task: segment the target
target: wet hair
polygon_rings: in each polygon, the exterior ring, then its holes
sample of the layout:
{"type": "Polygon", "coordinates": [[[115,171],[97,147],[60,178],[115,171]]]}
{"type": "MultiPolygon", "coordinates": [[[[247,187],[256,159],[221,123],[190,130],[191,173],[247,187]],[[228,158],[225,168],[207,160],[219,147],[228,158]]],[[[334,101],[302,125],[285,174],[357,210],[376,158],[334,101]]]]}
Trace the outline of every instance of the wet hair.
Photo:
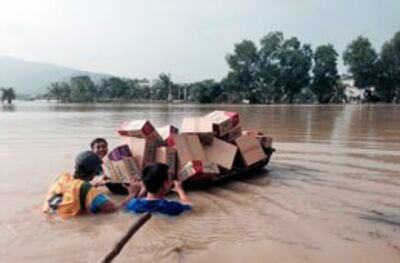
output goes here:
{"type": "Polygon", "coordinates": [[[160,163],[156,163],[147,166],[143,169],[142,174],[142,180],[145,186],[147,191],[151,193],[156,193],[160,190],[164,183],[168,178],[168,165],[160,163]]]}
{"type": "Polygon", "coordinates": [[[75,166],[74,177],[77,178],[87,181],[92,179],[94,175],[95,175],[100,171],[102,162],[100,158],[97,155],[90,151],[84,151],[80,153],[79,153],[75,160],[75,166]]]}
{"type": "Polygon", "coordinates": [[[74,177],[80,179],[87,181],[90,181],[95,174],[97,170],[89,169],[87,167],[80,165],[76,165],[75,168],[74,177]]]}
{"type": "Polygon", "coordinates": [[[107,147],[108,145],[107,141],[103,138],[99,138],[101,137],[97,138],[96,138],[93,140],[92,141],[90,144],[91,149],[93,150],[95,145],[95,144],[100,143],[104,143],[107,147]]]}

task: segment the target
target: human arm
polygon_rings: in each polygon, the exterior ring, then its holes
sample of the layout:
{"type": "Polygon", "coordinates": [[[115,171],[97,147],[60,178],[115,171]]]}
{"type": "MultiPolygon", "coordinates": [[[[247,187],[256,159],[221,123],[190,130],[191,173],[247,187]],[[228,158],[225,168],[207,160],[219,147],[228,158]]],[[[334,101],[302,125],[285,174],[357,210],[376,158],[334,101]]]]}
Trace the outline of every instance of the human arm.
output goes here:
{"type": "MultiPolygon", "coordinates": [[[[103,198],[99,196],[98,200],[95,199],[93,200],[98,202],[94,204],[95,206],[93,211],[90,212],[94,213],[100,212],[103,213],[109,213],[114,212],[121,208],[122,208],[133,198],[135,198],[143,192],[144,186],[141,181],[137,180],[130,180],[129,183],[123,184],[122,185],[128,191],[128,195],[124,198],[122,202],[118,204],[113,202],[107,198],[107,200],[103,200],[103,198]]],[[[93,188],[93,191],[99,192],[93,188]]],[[[106,195],[102,194],[100,194],[104,196],[106,195]]]]}
{"type": "Polygon", "coordinates": [[[119,206],[121,208],[125,206],[132,198],[135,198],[139,196],[142,191],[142,189],[143,185],[141,181],[135,180],[130,180],[130,183],[126,184],[122,184],[124,185],[122,186],[126,188],[128,192],[128,197],[127,195],[119,206]]]}
{"type": "Polygon", "coordinates": [[[111,178],[106,175],[103,174],[95,177],[94,178],[91,182],[91,183],[94,187],[98,187],[105,186],[108,181],[109,183],[110,179],[111,178]]]}
{"type": "MultiPolygon", "coordinates": [[[[116,204],[109,199],[105,194],[101,192],[95,187],[88,183],[85,183],[82,187],[87,189],[86,192],[86,205],[85,205],[87,212],[94,213],[92,214],[101,213],[109,213],[117,211],[120,208],[116,204]]],[[[83,192],[84,195],[85,190],[81,191],[81,195],[83,192]]]]}
{"type": "Polygon", "coordinates": [[[109,200],[103,204],[100,208],[99,212],[102,213],[109,213],[116,212],[119,208],[116,204],[109,200]]]}
{"type": "Polygon", "coordinates": [[[184,204],[191,205],[191,202],[190,204],[189,199],[186,194],[183,188],[182,184],[183,183],[177,180],[174,180],[174,186],[173,191],[175,191],[178,195],[181,203],[184,204]]]}
{"type": "Polygon", "coordinates": [[[128,190],[128,194],[119,205],[110,201],[105,203],[101,207],[100,211],[103,213],[108,213],[113,212],[121,208],[125,207],[126,204],[133,198],[137,197],[141,190],[141,183],[137,181],[132,181],[128,184],[123,184],[124,187],[128,190]]]}
{"type": "Polygon", "coordinates": [[[123,201],[119,204],[117,204],[109,200],[108,200],[101,205],[98,212],[104,213],[108,213],[115,212],[126,205],[126,203],[130,201],[131,199],[135,197],[134,195],[130,194],[129,195],[125,197],[123,201]]]}

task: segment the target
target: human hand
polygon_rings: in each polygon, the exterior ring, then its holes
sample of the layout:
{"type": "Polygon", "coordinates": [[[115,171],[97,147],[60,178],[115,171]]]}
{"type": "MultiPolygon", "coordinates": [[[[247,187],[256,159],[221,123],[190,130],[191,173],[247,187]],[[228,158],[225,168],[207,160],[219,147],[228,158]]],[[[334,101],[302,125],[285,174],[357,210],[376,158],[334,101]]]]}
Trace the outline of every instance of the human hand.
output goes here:
{"type": "Polygon", "coordinates": [[[109,181],[111,181],[111,177],[107,176],[108,175],[104,175],[103,174],[102,179],[105,183],[109,181]]]}
{"type": "Polygon", "coordinates": [[[97,187],[104,186],[105,184],[105,182],[101,176],[101,178],[97,177],[95,177],[91,182],[92,186],[97,187]]]}
{"type": "Polygon", "coordinates": [[[139,182],[132,182],[128,183],[123,183],[122,186],[126,188],[129,194],[129,195],[134,196],[136,197],[140,191],[141,190],[141,186],[139,182]]]}
{"type": "Polygon", "coordinates": [[[190,204],[189,201],[189,200],[183,188],[182,183],[181,181],[175,180],[174,181],[174,188],[172,190],[177,193],[179,197],[181,202],[185,204],[190,204]]]}
{"type": "Polygon", "coordinates": [[[174,180],[173,182],[174,186],[171,190],[177,193],[185,191],[183,189],[182,182],[177,180],[174,180]]]}

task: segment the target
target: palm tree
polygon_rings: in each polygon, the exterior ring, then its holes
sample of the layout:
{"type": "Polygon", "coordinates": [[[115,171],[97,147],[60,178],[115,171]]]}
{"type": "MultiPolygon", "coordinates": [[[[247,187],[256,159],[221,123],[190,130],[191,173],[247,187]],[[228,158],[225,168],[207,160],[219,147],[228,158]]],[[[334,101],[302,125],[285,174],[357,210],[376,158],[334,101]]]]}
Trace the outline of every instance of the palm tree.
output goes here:
{"type": "Polygon", "coordinates": [[[2,102],[7,101],[8,104],[11,104],[12,102],[16,97],[15,92],[13,88],[1,88],[2,93],[1,100],[2,102]]]}
{"type": "Polygon", "coordinates": [[[160,85],[161,83],[161,88],[167,89],[168,90],[167,101],[169,101],[169,102],[173,100],[172,93],[172,91],[173,83],[169,74],[162,73],[159,75],[160,85]]]}
{"type": "Polygon", "coordinates": [[[331,103],[347,103],[348,101],[347,94],[346,96],[345,90],[346,92],[347,85],[343,84],[341,81],[337,81],[337,82],[332,93],[331,93],[329,101],[331,103]]]}

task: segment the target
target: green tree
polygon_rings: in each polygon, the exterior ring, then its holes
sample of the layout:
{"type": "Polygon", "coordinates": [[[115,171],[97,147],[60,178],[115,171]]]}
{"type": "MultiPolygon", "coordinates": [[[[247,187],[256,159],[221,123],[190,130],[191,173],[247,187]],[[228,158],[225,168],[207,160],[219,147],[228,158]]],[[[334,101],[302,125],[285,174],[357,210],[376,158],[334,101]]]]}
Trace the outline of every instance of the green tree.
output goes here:
{"type": "Polygon", "coordinates": [[[55,83],[51,83],[49,87],[47,88],[47,92],[45,96],[48,99],[55,99],[59,101],[60,101],[60,92],[61,94],[60,87],[60,83],[58,82],[53,82],[55,83]]]}
{"type": "Polygon", "coordinates": [[[129,98],[130,92],[130,88],[126,80],[116,77],[109,77],[111,78],[104,79],[102,80],[96,89],[99,97],[105,99],[114,99],[125,100],[129,98]]]}
{"type": "Polygon", "coordinates": [[[139,98],[145,100],[151,100],[153,99],[152,95],[152,91],[151,87],[147,84],[145,84],[140,86],[140,94],[139,98]]]}
{"type": "Polygon", "coordinates": [[[284,39],[282,32],[271,32],[261,39],[260,44],[260,51],[252,41],[245,40],[235,45],[234,53],[227,56],[227,62],[230,68],[227,78],[224,81],[224,86],[228,87],[230,92],[235,92],[239,93],[241,98],[247,99],[252,103],[279,102],[286,102],[293,103],[300,91],[308,86],[310,79],[309,73],[311,66],[312,51],[309,45],[302,45],[297,38],[284,39]]]}
{"type": "Polygon", "coordinates": [[[73,101],[71,97],[71,88],[69,84],[65,82],[54,82],[56,83],[51,83],[47,93],[46,96],[49,99],[56,99],[57,101],[64,102],[68,103],[73,101]]]}
{"type": "Polygon", "coordinates": [[[206,80],[192,84],[191,91],[191,97],[193,101],[200,103],[207,103],[218,102],[222,93],[222,89],[221,84],[216,82],[213,80],[206,80]]]}
{"type": "Polygon", "coordinates": [[[255,93],[260,93],[261,99],[265,100],[269,102],[280,102],[283,96],[283,89],[279,82],[280,70],[280,58],[279,58],[283,43],[284,37],[282,32],[277,31],[269,33],[261,39],[260,43],[261,47],[259,53],[258,68],[257,87],[259,87],[258,92],[254,92],[253,95],[258,95],[255,93]]]}
{"type": "Polygon", "coordinates": [[[232,90],[232,87],[234,87],[234,85],[231,81],[233,80],[226,77],[222,79],[220,83],[221,87],[221,93],[219,99],[220,102],[233,103],[237,103],[241,102],[241,98],[242,99],[239,93],[232,90]]]}
{"type": "Polygon", "coordinates": [[[77,77],[72,77],[70,81],[71,93],[71,98],[73,102],[95,102],[97,98],[97,89],[95,83],[93,82],[89,76],[75,76],[77,77]]]}
{"type": "Polygon", "coordinates": [[[304,87],[296,97],[296,101],[297,103],[308,104],[313,103],[317,101],[318,101],[315,94],[314,93],[311,89],[310,87],[304,87]]]}
{"type": "Polygon", "coordinates": [[[345,93],[347,86],[343,84],[340,80],[337,80],[332,90],[329,95],[329,103],[337,103],[335,104],[342,103],[347,103],[348,101],[348,99],[346,93],[345,93]]]}
{"type": "Polygon", "coordinates": [[[378,57],[376,52],[372,46],[368,38],[361,36],[359,36],[349,44],[343,54],[343,58],[345,65],[349,66],[349,71],[352,75],[356,86],[362,89],[367,89],[375,84],[376,79],[377,75],[376,68],[376,64],[378,57]]]}
{"type": "Polygon", "coordinates": [[[231,92],[235,92],[243,94],[252,90],[256,88],[256,83],[258,71],[258,51],[256,45],[252,41],[248,40],[243,40],[243,41],[235,45],[233,54],[227,54],[226,60],[230,68],[225,84],[228,85],[231,92]]]}
{"type": "Polygon", "coordinates": [[[174,85],[169,74],[161,73],[158,77],[158,78],[155,82],[152,88],[153,90],[153,99],[167,101],[171,101],[174,99],[172,95],[172,90],[174,85]]]}
{"type": "Polygon", "coordinates": [[[128,99],[135,100],[139,100],[148,99],[147,94],[144,93],[142,85],[144,84],[148,84],[148,80],[144,79],[143,80],[137,79],[128,79],[129,80],[126,80],[127,89],[128,87],[126,98],[128,99]]]}
{"type": "Polygon", "coordinates": [[[0,89],[2,92],[1,100],[2,102],[7,101],[8,104],[11,104],[12,102],[16,97],[16,95],[14,89],[10,87],[11,88],[2,88],[0,89]]]}
{"type": "Polygon", "coordinates": [[[376,92],[378,96],[382,101],[389,102],[393,102],[400,103],[400,31],[394,34],[392,39],[388,41],[383,45],[377,65],[377,71],[376,92]]]}
{"type": "Polygon", "coordinates": [[[297,38],[294,37],[287,40],[285,40],[280,51],[278,55],[279,60],[280,74],[279,79],[279,83],[282,87],[284,92],[283,102],[294,103],[296,97],[300,92],[304,88],[308,87],[310,80],[310,72],[312,61],[312,51],[310,45],[306,44],[302,44],[297,38]]]}
{"type": "Polygon", "coordinates": [[[311,87],[312,90],[315,94],[319,103],[326,103],[330,101],[330,97],[332,94],[339,78],[337,70],[337,60],[338,54],[330,43],[326,45],[322,45],[317,47],[314,53],[313,57],[314,61],[313,74],[313,79],[311,87]]]}

